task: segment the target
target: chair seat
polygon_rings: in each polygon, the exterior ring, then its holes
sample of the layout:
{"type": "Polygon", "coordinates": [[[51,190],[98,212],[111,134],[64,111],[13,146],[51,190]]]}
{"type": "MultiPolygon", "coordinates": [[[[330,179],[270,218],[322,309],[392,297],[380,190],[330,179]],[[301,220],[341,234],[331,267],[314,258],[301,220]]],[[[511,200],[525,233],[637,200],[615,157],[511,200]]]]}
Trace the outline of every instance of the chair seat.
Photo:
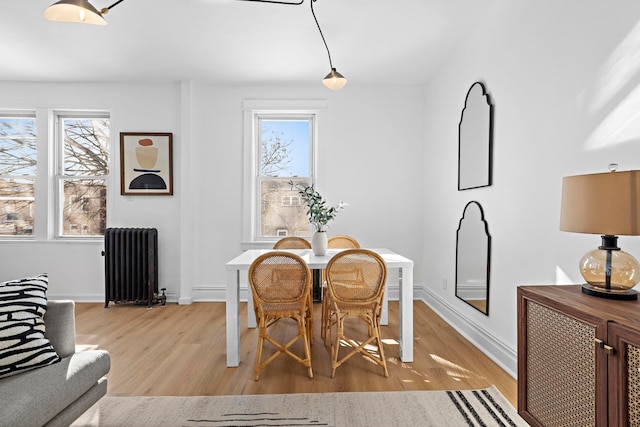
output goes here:
{"type": "MultiPolygon", "coordinates": [[[[376,303],[369,302],[365,303],[341,302],[339,304],[339,310],[344,313],[352,313],[369,312],[374,313],[376,309],[376,303]]],[[[331,304],[331,302],[328,303],[331,304]]]]}
{"type": "Polygon", "coordinates": [[[301,302],[285,303],[274,303],[264,302],[261,307],[265,314],[277,313],[283,316],[290,312],[292,316],[293,315],[298,313],[306,307],[306,304],[301,302]]]}

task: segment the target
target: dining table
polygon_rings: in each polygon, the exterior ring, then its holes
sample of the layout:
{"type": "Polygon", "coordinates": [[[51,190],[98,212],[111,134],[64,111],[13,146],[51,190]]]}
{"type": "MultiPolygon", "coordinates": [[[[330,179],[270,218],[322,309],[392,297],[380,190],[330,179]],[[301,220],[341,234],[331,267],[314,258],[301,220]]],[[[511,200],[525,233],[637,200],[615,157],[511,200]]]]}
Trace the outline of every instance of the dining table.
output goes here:
{"type": "MultiPolygon", "coordinates": [[[[240,362],[240,286],[243,279],[248,279],[248,271],[253,261],[263,254],[274,251],[273,249],[251,249],[245,251],[225,264],[226,272],[226,337],[227,367],[237,367],[240,362]]],[[[413,362],[413,261],[386,248],[374,248],[370,249],[380,255],[385,262],[387,270],[397,270],[399,290],[399,357],[404,362],[413,362]]],[[[311,249],[286,249],[278,251],[290,252],[300,256],[311,270],[324,270],[331,258],[342,249],[328,249],[324,255],[315,255],[311,249]]],[[[255,313],[252,307],[252,296],[249,289],[248,295],[247,318],[247,326],[254,329],[257,325],[255,313]]],[[[381,325],[388,325],[388,292],[385,291],[383,309],[381,315],[381,325]]],[[[388,272],[387,281],[391,278],[388,272]]]]}

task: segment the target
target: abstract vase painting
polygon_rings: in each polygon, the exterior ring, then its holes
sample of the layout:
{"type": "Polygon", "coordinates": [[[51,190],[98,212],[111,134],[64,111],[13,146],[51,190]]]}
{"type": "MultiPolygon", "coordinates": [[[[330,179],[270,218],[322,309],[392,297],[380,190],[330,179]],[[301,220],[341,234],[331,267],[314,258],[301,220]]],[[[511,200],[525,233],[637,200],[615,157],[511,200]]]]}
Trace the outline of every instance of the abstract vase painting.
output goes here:
{"type": "Polygon", "coordinates": [[[172,134],[168,133],[120,133],[121,149],[121,195],[172,195],[172,134]]]}

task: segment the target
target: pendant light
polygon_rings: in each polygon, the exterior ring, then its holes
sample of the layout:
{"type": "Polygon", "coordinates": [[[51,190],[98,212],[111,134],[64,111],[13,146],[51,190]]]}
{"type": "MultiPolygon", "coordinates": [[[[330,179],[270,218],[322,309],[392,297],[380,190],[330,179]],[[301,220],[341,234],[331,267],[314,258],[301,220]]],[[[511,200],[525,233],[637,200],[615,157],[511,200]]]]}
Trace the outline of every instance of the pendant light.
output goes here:
{"type": "Polygon", "coordinates": [[[316,0],[310,0],[311,7],[311,11],[321,36],[325,46],[328,55],[330,66],[331,71],[324,78],[322,82],[326,87],[332,90],[337,91],[342,89],[346,85],[347,81],[345,77],[341,74],[333,67],[330,52],[327,44],[314,11],[313,5],[316,0]]]}
{"type": "Polygon", "coordinates": [[[112,8],[125,0],[118,0],[110,6],[102,8],[99,12],[94,6],[90,4],[88,0],[60,0],[47,8],[44,12],[44,17],[49,20],[60,22],[66,22],[83,23],[97,25],[107,25],[107,21],[103,17],[112,8]]]}

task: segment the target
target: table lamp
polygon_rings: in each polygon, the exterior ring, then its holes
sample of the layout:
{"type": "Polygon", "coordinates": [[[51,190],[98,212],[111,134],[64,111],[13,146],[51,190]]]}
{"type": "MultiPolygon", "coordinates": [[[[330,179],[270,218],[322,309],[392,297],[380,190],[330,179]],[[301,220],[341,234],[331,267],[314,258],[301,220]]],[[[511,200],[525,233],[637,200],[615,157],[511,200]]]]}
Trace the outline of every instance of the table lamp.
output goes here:
{"type": "Polygon", "coordinates": [[[580,261],[580,271],[586,282],[582,287],[582,291],[587,294],[605,298],[633,300],[637,299],[637,291],[632,289],[640,279],[640,265],[634,257],[620,249],[617,245],[618,235],[640,235],[640,171],[616,171],[617,165],[613,164],[609,166],[612,172],[563,177],[560,226],[561,231],[596,234],[601,234],[602,245],[586,254],[580,261]]]}

